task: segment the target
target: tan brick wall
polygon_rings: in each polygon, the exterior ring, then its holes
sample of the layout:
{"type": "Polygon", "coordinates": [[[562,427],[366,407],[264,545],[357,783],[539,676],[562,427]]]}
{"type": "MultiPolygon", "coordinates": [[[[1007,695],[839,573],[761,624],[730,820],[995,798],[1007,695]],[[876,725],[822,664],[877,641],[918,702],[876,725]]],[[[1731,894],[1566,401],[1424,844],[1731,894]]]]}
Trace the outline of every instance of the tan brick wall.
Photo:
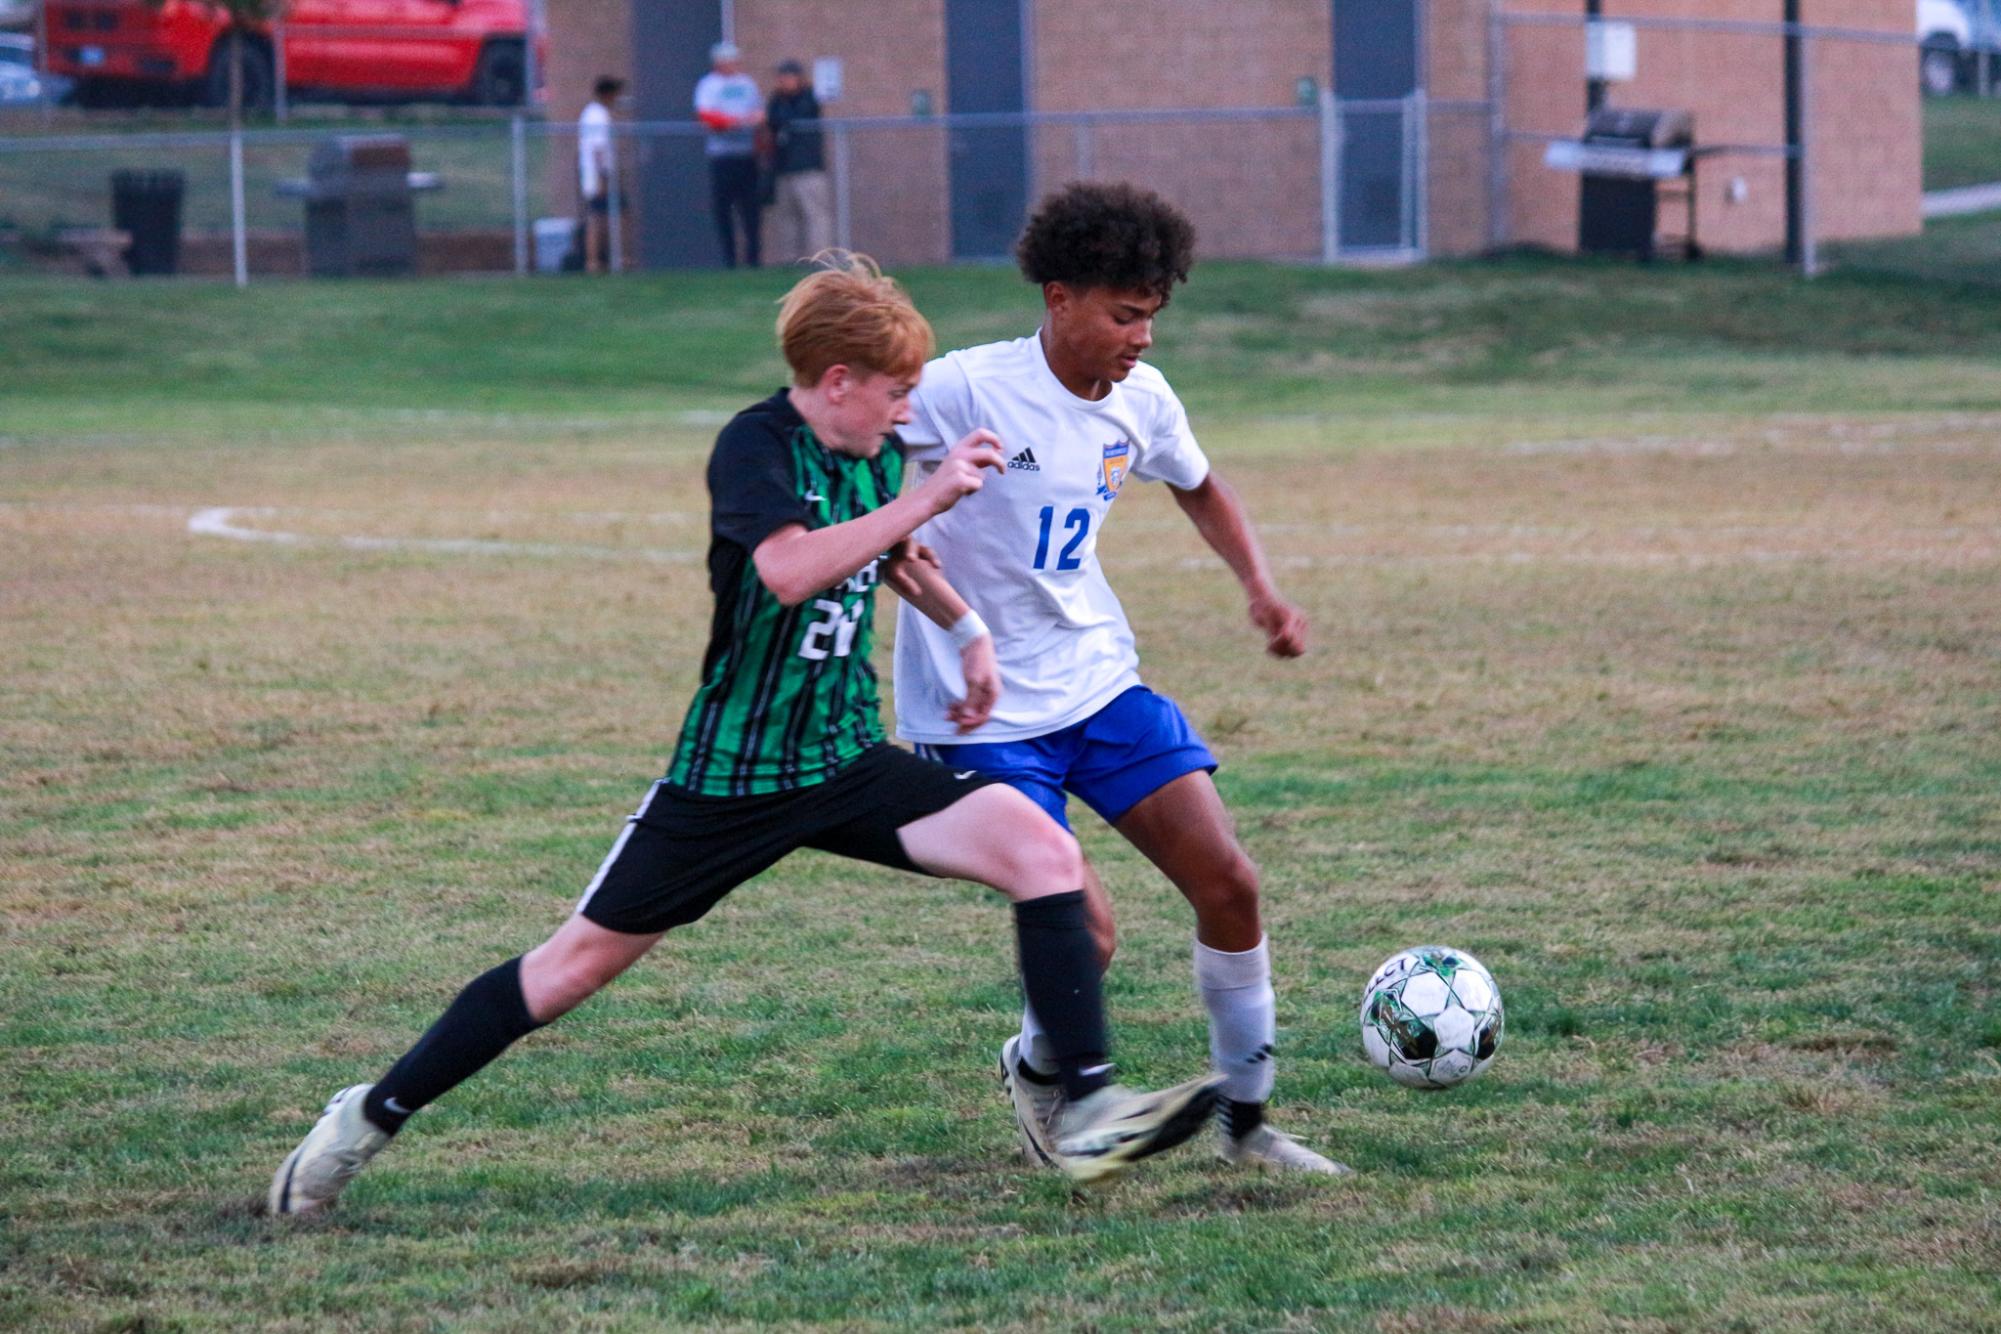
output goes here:
{"type": "MultiPolygon", "coordinates": [[[[1324,87],[1331,69],[1331,15],[1319,0],[1148,0],[1144,3],[1090,4],[1069,0],[1038,0],[1033,15],[1031,86],[1035,109],[1046,111],[1267,107],[1292,108],[1302,75],[1324,87]]],[[[1155,190],[1188,212],[1199,230],[1201,253],[1213,257],[1255,255],[1311,256],[1320,251],[1320,174],[1317,122],[1306,117],[1271,121],[1109,125],[1090,132],[1088,150],[1095,179],[1129,179],[1155,190]]],[[[1034,189],[1041,193],[1078,175],[1079,138],[1075,130],[1045,129],[1036,136],[1034,189]]]]}
{"type": "MultiPolygon", "coordinates": [[[[1829,41],[1809,41],[1809,178],[1816,235],[1822,239],[1906,233],[1918,229],[1921,134],[1913,56],[1908,47],[1829,41]]],[[[1777,36],[1642,29],[1637,34],[1637,78],[1609,87],[1610,105],[1689,109],[1699,146],[1778,147],[1784,142],[1783,40],[1777,36]]],[[[1726,151],[1702,158],[1697,172],[1696,225],[1705,248],[1721,251],[1772,251],[1784,245],[1785,173],[1783,159],[1766,154],[1726,151]]],[[[1583,122],[1583,39],[1578,29],[1514,26],[1507,42],[1508,106],[1511,128],[1554,134],[1575,134],[1583,122]]],[[[1510,153],[1509,217],[1514,240],[1568,249],[1575,245],[1577,181],[1541,166],[1542,148],[1518,146],[1510,153]]],[[[1803,22],[1908,35],[1911,27],[1908,0],[1803,0],[1803,22]]],[[[1781,15],[1769,0],[1612,0],[1607,14],[1775,22],[1781,15]]],[[[1516,12],[1555,12],[1543,1],[1510,5],[1516,12]]],[[[1663,232],[1679,231],[1683,221],[1663,214],[1663,232]]]]}
{"type": "Polygon", "coordinates": [[[1077,0],[1038,0],[1034,8],[1032,84],[1036,109],[1049,111],[1147,108],[1291,106],[1297,78],[1308,75],[1324,86],[1331,68],[1331,13],[1322,0],[1122,0],[1121,4],[1077,0]]]}
{"type": "MultiPolygon", "coordinates": [[[[839,3],[835,0],[736,0],[734,31],[749,70],[768,93],[775,63],[791,57],[810,67],[817,57],[837,57],[843,61],[843,99],[825,109],[828,119],[909,115],[912,92],[927,91],[940,111],[944,110],[944,14],[941,0],[869,0],[865,3],[839,3]]],[[[944,135],[931,130],[860,131],[851,135],[851,243],[888,265],[942,262],[949,254],[949,209],[944,135]]],[[[828,142],[830,168],[834,144],[828,142]]]]}
{"type": "MultiPolygon", "coordinates": [[[[1428,178],[1426,189],[1426,237],[1430,253],[1444,255],[1474,254],[1488,247],[1488,196],[1490,119],[1484,110],[1432,110],[1427,124],[1428,178]]],[[[1484,103],[1488,93],[1488,0],[1429,0],[1425,33],[1427,93],[1432,102],[1484,103]]]]}
{"type": "MultiPolygon", "coordinates": [[[[1321,0],[1034,0],[1029,58],[1032,108],[1045,111],[1291,106],[1302,74],[1324,85],[1331,70],[1331,16],[1321,0]]],[[[1197,220],[1206,254],[1314,255],[1319,249],[1319,158],[1316,126],[1306,120],[1249,124],[1106,127],[1088,136],[1091,174],[1140,180],[1183,205],[1197,220]]],[[[1918,228],[1919,107],[1909,48],[1816,42],[1811,52],[1811,199],[1819,235],[1827,239],[1909,232],[1918,228]]],[[[765,85],[777,58],[841,57],[847,93],[830,117],[903,116],[920,89],[946,112],[943,0],[735,0],[735,28],[751,69],[765,85]]],[[[1612,104],[1692,109],[1700,144],[1779,144],[1783,136],[1780,39],[1641,29],[1636,80],[1611,88],[1612,104]]],[[[938,262],[949,255],[949,179],[940,131],[859,132],[853,138],[852,239],[889,263],[938,262]]],[[[1435,254],[1482,249],[1489,230],[1487,128],[1479,112],[1434,112],[1429,122],[1428,238],[1435,254]]],[[[1514,130],[1572,136],[1584,121],[1582,28],[1511,26],[1506,39],[1507,121],[1514,130]]],[[[1784,240],[1784,167],[1776,157],[1725,153],[1702,162],[1696,200],[1700,238],[1718,251],[1772,250],[1784,240]]],[[[550,118],[573,122],[597,73],[628,73],[630,0],[551,0],[550,118]]],[[[1488,0],[1429,0],[1427,88],[1433,100],[1480,101],[1487,95],[1488,0]]],[[[1540,144],[1516,144],[1506,155],[1508,237],[1568,250],[1576,243],[1578,179],[1542,167],[1540,144]]],[[[1608,14],[1775,21],[1773,0],[1607,0],[1608,14]]],[[[1806,21],[1909,33],[1909,0],[1803,0],[1806,21]]],[[[1039,193],[1080,173],[1080,136],[1067,127],[1032,134],[1032,189],[1039,193]]],[[[552,204],[574,200],[573,163],[565,152],[551,154],[548,181],[552,204]]],[[[1492,0],[1516,12],[1580,13],[1583,0],[1492,0]]]]}
{"type": "MultiPolygon", "coordinates": [[[[1809,42],[1809,189],[1816,237],[1826,240],[1915,233],[1921,229],[1921,109],[1912,50],[1905,46],[1809,42]]],[[[1912,32],[1909,6],[1892,0],[1801,0],[1807,23],[1878,30],[1906,37],[1912,32]]]]}
{"type": "MultiPolygon", "coordinates": [[[[572,128],[591,95],[591,88],[598,77],[609,75],[631,81],[630,0],[546,0],[545,10],[548,27],[545,113],[551,125],[572,128]]],[[[579,206],[574,137],[567,132],[551,140],[546,159],[544,183],[547,207],[555,214],[575,213],[579,206]]]]}

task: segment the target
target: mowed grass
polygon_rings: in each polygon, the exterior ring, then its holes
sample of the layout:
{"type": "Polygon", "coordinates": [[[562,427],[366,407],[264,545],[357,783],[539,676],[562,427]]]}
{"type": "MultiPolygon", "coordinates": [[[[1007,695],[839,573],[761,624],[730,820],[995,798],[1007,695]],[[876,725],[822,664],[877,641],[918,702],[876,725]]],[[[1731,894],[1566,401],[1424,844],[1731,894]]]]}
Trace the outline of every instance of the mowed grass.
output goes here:
{"type": "Polygon", "coordinates": [[[1925,189],[1933,190],[2001,181],[2001,99],[1967,95],[1923,100],[1923,173],[1925,189]]]}
{"type": "MultiPolygon", "coordinates": [[[[253,288],[7,284],[0,385],[0,1323],[32,1329],[866,1327],[1917,1330],[2001,1328],[2001,314],[1977,288],[1873,278],[1517,261],[1378,274],[1210,265],[1163,319],[1157,353],[1316,628],[1309,658],[1263,660],[1231,581],[1155,488],[1128,493],[1103,547],[1155,685],[1176,695],[1225,759],[1218,780],[1263,871],[1280,992],[1278,1120],[1360,1169],[1335,1183],[1240,1177],[1186,1149],[1086,1203],[1018,1161],[989,1066],[1016,1008],[1007,912],[979,890],[803,855],[753,883],[595,1000],[426,1112],[322,1224],[277,1227],[260,1212],[267,1177],[334,1088],[379,1074],[469,976],[537,942],[562,916],[670,749],[706,631],[701,463],[720,417],[779,381],[767,329],[781,276],[253,288]],[[1353,1007],[1368,970],[1396,948],[1438,939],[1478,952],[1500,979],[1511,1027],[1490,1075],[1444,1095],[1402,1091],[1363,1065],[1353,1007]],[[213,506],[289,545],[192,535],[190,515],[213,506]],[[484,539],[505,549],[343,546],[354,539],[484,539]]],[[[1139,1083],[1186,1078],[1206,1060],[1179,897],[1080,807],[1073,813],[1120,906],[1124,944],[1109,982],[1122,1067],[1139,1083]]],[[[1027,331],[1032,298],[1005,272],[909,274],[948,345],[1027,331]]]]}

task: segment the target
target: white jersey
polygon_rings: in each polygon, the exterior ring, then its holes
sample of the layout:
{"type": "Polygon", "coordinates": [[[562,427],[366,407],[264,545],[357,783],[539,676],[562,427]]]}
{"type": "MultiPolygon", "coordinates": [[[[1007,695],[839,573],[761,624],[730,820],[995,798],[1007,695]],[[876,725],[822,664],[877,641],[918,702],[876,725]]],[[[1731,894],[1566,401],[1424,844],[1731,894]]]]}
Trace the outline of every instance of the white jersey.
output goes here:
{"type": "Polygon", "coordinates": [[[900,431],[915,476],[927,477],[950,447],[975,428],[990,428],[1002,439],[1006,470],[987,474],[983,488],[918,529],[916,537],[939,553],[947,579],[987,623],[994,636],[1003,688],[993,717],[975,732],[961,737],[945,712],[965,691],[959,656],[947,633],[906,603],[899,611],[894,671],[898,732],[907,741],[942,744],[1023,740],[1063,729],[1089,716],[1139,680],[1133,633],[1097,561],[1097,537],[1123,484],[1135,477],[1192,489],[1208,477],[1209,463],[1189,428],[1185,411],[1161,373],[1142,362],[1101,401],[1082,400],[1062,385],[1046,363],[1039,335],[949,353],[927,365],[912,401],[914,421],[900,431]]]}
{"type": "Polygon", "coordinates": [[[610,163],[612,152],[612,119],[609,108],[594,100],[583,109],[578,122],[578,163],[580,192],[586,200],[595,199],[607,188],[603,169],[610,163]]]}

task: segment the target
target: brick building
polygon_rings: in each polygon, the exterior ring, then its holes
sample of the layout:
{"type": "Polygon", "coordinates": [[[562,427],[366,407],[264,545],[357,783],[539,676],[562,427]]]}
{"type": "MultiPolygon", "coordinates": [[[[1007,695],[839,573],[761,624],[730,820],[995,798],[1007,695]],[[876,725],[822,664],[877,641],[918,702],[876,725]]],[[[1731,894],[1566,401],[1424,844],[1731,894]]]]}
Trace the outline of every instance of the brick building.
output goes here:
{"type": "MultiPolygon", "coordinates": [[[[1544,139],[1579,134],[1587,106],[1585,0],[1123,0],[549,0],[551,117],[574,118],[600,72],[628,78],[635,120],[685,123],[710,42],[730,36],[762,84],[779,58],[838,61],[842,95],[826,114],[843,123],[845,235],[891,264],[1003,255],[1027,204],[1042,190],[1078,175],[1139,180],[1176,200],[1196,218],[1206,254],[1284,257],[1456,254],[1514,242],[1569,248],[1577,239],[1579,178],[1543,166],[1544,139]],[[926,117],[978,113],[1038,113],[1039,122],[952,129],[926,117]],[[1158,119],[1160,113],[1255,109],[1258,117],[1158,119]],[[1083,125],[1062,115],[1078,112],[1132,113],[1083,125]]],[[[1777,30],[1786,0],[1598,0],[1602,19],[1637,21],[1631,78],[1601,86],[1606,103],[1690,111],[1698,143],[1719,150],[1702,158],[1693,199],[1701,238],[1711,250],[1772,250],[1786,239],[1786,40],[1777,30]],[[1660,28],[1659,20],[1691,20],[1703,27],[1660,28]],[[1765,28],[1719,31],[1717,20],[1765,28]]],[[[1883,34],[1887,41],[1809,39],[1800,84],[1807,113],[1803,197],[1818,239],[1909,233],[1919,228],[1919,110],[1907,0],[1796,0],[1801,23],[1883,34]]],[[[668,134],[647,136],[627,150],[637,198],[629,250],[650,266],[711,263],[714,253],[699,140],[668,134]]]]}

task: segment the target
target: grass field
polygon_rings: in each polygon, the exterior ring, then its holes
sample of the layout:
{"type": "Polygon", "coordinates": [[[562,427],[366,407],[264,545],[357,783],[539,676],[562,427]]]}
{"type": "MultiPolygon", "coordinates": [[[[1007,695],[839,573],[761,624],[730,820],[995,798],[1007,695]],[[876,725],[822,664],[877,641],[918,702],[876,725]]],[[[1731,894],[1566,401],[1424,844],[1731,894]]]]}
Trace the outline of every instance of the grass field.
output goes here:
{"type": "MultiPolygon", "coordinates": [[[[780,378],[767,331],[778,275],[558,283],[104,287],[8,282],[0,361],[0,1325],[39,1329],[507,1329],[893,1325],[1129,1329],[2001,1329],[2001,311],[1977,287],[1838,275],[1810,284],[1735,264],[1650,269],[1526,260],[1373,274],[1211,265],[1164,319],[1157,354],[1316,626],[1316,651],[1296,664],[1262,660],[1229,578],[1155,489],[1133,493],[1104,540],[1154,684],[1176,695],[1226,760],[1219,781],[1263,870],[1280,987],[1279,1120],[1360,1169],[1336,1183],[1246,1179],[1185,1150],[1086,1204],[1019,1163],[988,1067],[1015,1009],[1006,911],[974,890],[804,855],[750,886],[597,999],[425,1113],[323,1224],[278,1228],[259,1214],[267,1176],[335,1087],[377,1074],[472,973],[535,943],[564,913],[671,746],[704,634],[702,458],[719,419],[780,378]],[[1361,1062],[1352,1005],[1371,967],[1396,948],[1431,939],[1475,950],[1495,971],[1509,1006],[1509,1039],[1486,1079],[1442,1096],[1399,1090],[1361,1062]],[[195,512],[228,506],[232,524],[294,540],[244,543],[190,532],[195,512]]],[[[1085,817],[1079,823],[1123,913],[1111,993],[1124,1070],[1142,1084],[1190,1076],[1205,1057],[1183,907],[1160,879],[1085,817]]],[[[910,274],[948,344],[1030,328],[1028,293],[1002,271],[910,274]]]]}
{"type": "Polygon", "coordinates": [[[2001,98],[1955,97],[1925,99],[1922,106],[1924,141],[1923,172],[1924,188],[1932,190],[2001,181],[2001,98]]]}

